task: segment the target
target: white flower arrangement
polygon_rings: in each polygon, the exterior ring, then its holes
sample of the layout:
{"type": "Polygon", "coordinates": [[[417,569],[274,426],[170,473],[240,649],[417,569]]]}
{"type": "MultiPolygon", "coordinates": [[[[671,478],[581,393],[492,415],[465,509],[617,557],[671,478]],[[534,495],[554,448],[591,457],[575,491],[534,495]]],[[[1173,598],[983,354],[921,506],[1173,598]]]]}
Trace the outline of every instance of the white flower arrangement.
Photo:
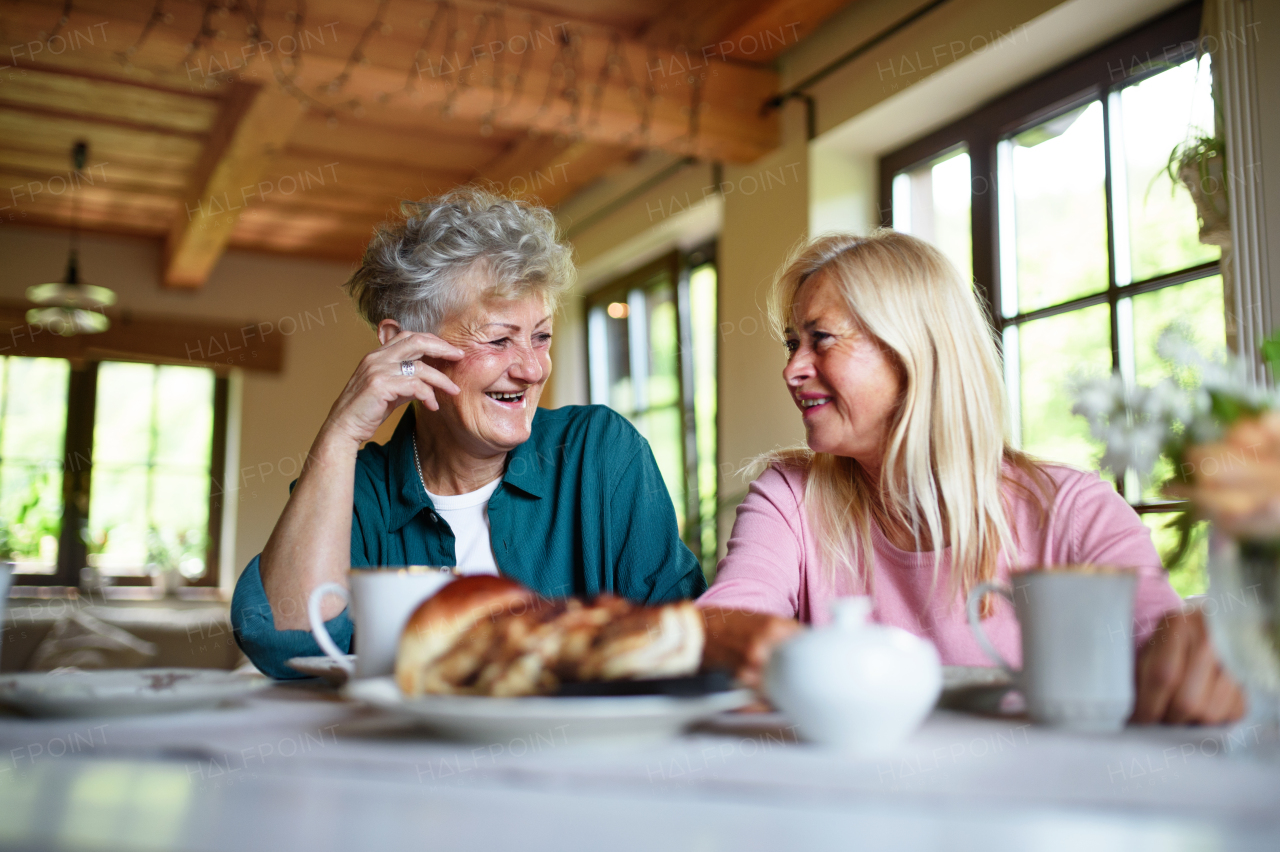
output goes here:
{"type": "Polygon", "coordinates": [[[1178,466],[1188,446],[1219,440],[1225,429],[1241,417],[1280,408],[1280,399],[1275,392],[1252,383],[1246,361],[1220,353],[1208,359],[1195,347],[1184,328],[1176,324],[1164,330],[1157,341],[1156,352],[1171,365],[1171,375],[1148,387],[1127,381],[1117,371],[1102,377],[1074,376],[1068,384],[1075,401],[1071,412],[1087,418],[1092,436],[1105,444],[1101,465],[1117,475],[1128,469],[1136,472],[1144,485],[1149,483],[1160,454],[1167,453],[1178,466]]]}
{"type": "MultiPolygon", "coordinates": [[[[1247,489],[1227,483],[1197,483],[1195,459],[1224,446],[1222,440],[1255,423],[1271,423],[1280,411],[1280,395],[1252,381],[1247,361],[1221,352],[1208,359],[1197,350],[1184,328],[1175,324],[1164,330],[1157,341],[1157,354],[1170,365],[1171,375],[1148,387],[1125,381],[1118,372],[1104,377],[1076,377],[1068,382],[1076,401],[1071,411],[1086,418],[1092,435],[1105,444],[1101,465],[1118,475],[1127,470],[1135,471],[1145,487],[1149,483],[1162,452],[1173,462],[1172,475],[1160,485],[1166,494],[1187,499],[1189,508],[1178,513],[1169,525],[1178,532],[1178,543],[1163,557],[1167,568],[1178,567],[1188,555],[1194,522],[1208,517],[1227,530],[1246,530],[1272,503],[1280,513],[1280,490],[1270,482],[1250,483],[1247,489]],[[1236,523],[1233,516],[1240,515],[1246,520],[1236,523]]],[[[1280,376],[1280,335],[1263,343],[1260,351],[1274,373],[1280,376]]]]}

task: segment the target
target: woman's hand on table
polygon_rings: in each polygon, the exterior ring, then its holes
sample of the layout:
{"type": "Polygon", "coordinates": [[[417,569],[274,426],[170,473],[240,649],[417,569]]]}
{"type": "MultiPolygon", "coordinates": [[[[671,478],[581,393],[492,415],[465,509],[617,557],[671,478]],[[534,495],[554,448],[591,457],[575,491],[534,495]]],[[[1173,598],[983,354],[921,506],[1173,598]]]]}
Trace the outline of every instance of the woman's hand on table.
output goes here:
{"type": "Polygon", "coordinates": [[[393,411],[406,402],[417,400],[433,411],[440,409],[436,394],[441,391],[453,395],[459,393],[459,388],[448,376],[428,363],[426,359],[461,360],[463,351],[432,334],[398,331],[383,345],[365,356],[331,409],[323,431],[343,436],[358,447],[372,438],[375,432],[393,411]],[[402,375],[401,364],[406,361],[414,363],[414,373],[410,376],[402,375]]]}
{"type": "Polygon", "coordinates": [[[1213,649],[1202,613],[1195,609],[1166,615],[1138,656],[1135,709],[1131,720],[1135,723],[1199,724],[1216,725],[1238,720],[1244,714],[1245,704],[1242,689],[1220,663],[1213,649]]]}
{"type": "Polygon", "coordinates": [[[703,659],[703,667],[728,669],[746,687],[761,689],[765,668],[775,647],[800,630],[800,625],[794,620],[761,613],[705,606],[701,610],[706,631],[706,642],[703,659]]]}

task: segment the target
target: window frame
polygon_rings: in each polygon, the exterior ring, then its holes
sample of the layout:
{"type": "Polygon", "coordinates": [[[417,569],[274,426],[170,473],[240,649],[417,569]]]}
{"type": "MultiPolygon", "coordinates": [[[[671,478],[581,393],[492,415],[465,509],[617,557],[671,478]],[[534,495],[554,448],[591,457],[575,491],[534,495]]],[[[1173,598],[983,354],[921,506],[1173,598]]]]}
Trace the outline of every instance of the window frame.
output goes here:
{"type": "MultiPolygon", "coordinates": [[[[698,268],[710,263],[716,268],[717,307],[719,303],[719,268],[716,242],[712,240],[689,251],[674,250],[592,290],[583,297],[582,320],[586,333],[583,337],[583,356],[587,369],[588,400],[592,386],[591,327],[590,315],[593,308],[617,301],[627,302],[631,290],[649,287],[663,275],[672,283],[676,302],[677,324],[677,361],[678,397],[682,422],[681,461],[684,499],[682,539],[705,566],[708,558],[714,562],[719,545],[718,518],[703,518],[698,478],[698,459],[693,358],[685,355],[693,352],[692,309],[690,291],[690,275],[698,268]],[[702,528],[709,521],[715,532],[715,547],[710,555],[703,552],[702,528]]],[[[716,383],[717,408],[713,428],[717,435],[715,464],[719,465],[719,384],[720,342],[718,333],[715,337],[716,383]]]]}
{"type": "MultiPolygon", "coordinates": [[[[1222,273],[1220,261],[1211,261],[1121,286],[1117,281],[1115,213],[1113,203],[1110,95],[1196,57],[1202,9],[1201,0],[1194,0],[1146,23],[1096,49],[992,101],[956,121],[882,157],[879,164],[880,217],[883,227],[893,226],[893,180],[897,174],[921,166],[958,147],[966,147],[970,158],[972,264],[975,288],[991,322],[997,345],[1002,347],[1005,329],[1100,304],[1109,306],[1112,369],[1122,368],[1117,304],[1122,300],[1222,273]],[[1044,121],[1098,100],[1103,110],[1108,268],[1107,288],[1103,291],[1005,318],[1002,307],[1000,264],[997,150],[1001,142],[1044,121]]],[[[1139,501],[1131,504],[1139,514],[1164,513],[1184,508],[1183,501],[1139,501]]],[[[1116,489],[1124,493],[1124,476],[1117,476],[1116,489]]]]}
{"type": "MultiPolygon", "coordinates": [[[[62,502],[63,510],[56,567],[52,574],[18,572],[16,568],[12,576],[13,588],[45,596],[80,588],[80,569],[87,564],[87,546],[79,533],[87,521],[93,469],[92,451],[97,400],[97,377],[99,365],[105,360],[162,365],[167,362],[125,357],[106,359],[62,358],[70,363],[67,397],[67,418],[63,451],[62,502]]],[[[223,483],[226,463],[229,399],[229,371],[204,364],[188,364],[214,370],[212,442],[210,457],[210,484],[205,561],[206,569],[202,576],[185,584],[192,591],[184,597],[216,597],[220,586],[219,571],[225,490],[223,483]]],[[[149,576],[110,575],[112,588],[148,587],[154,584],[149,576]]]]}
{"type": "MultiPolygon", "coordinates": [[[[213,441],[211,457],[210,516],[205,576],[179,590],[179,597],[222,599],[223,524],[227,491],[235,492],[237,471],[226,471],[229,432],[230,374],[233,369],[279,375],[283,371],[286,335],[279,323],[210,321],[113,309],[104,311],[112,324],[102,333],[65,337],[26,322],[29,303],[0,299],[0,356],[59,358],[70,362],[73,369],[95,362],[112,361],[209,368],[215,371],[213,441]]],[[[53,574],[14,573],[11,597],[76,597],[80,586],[79,567],[73,561],[59,565],[53,574]]],[[[67,481],[66,468],[90,458],[92,423],[87,423],[87,431],[77,436],[80,456],[65,456],[77,463],[64,466],[63,498],[64,510],[75,487],[86,488],[88,477],[67,481]]],[[[145,598],[144,588],[150,584],[149,577],[118,577],[105,596],[145,598]]],[[[323,313],[316,319],[306,312],[307,320],[324,326],[323,313]]],[[[64,552],[60,536],[59,558],[64,552]]],[[[77,428],[86,429],[82,418],[77,428]]]]}

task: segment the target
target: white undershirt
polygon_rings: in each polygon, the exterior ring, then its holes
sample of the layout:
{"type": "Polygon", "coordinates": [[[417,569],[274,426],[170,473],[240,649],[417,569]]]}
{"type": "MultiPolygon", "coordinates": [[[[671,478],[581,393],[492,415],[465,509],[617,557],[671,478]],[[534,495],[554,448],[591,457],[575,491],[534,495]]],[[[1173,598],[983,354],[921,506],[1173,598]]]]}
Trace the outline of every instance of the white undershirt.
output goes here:
{"type": "Polygon", "coordinates": [[[499,478],[477,490],[465,494],[445,496],[427,492],[438,514],[447,522],[455,537],[455,554],[458,573],[499,575],[491,542],[487,505],[490,498],[501,482],[499,478]]]}

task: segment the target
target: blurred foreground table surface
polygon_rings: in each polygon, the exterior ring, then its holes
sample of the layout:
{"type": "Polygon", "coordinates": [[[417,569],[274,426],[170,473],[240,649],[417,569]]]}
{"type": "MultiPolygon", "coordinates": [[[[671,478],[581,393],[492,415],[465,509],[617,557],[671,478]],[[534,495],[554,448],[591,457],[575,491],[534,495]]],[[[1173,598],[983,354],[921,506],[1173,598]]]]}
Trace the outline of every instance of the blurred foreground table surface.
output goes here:
{"type": "Polygon", "coordinates": [[[396,720],[340,701],[332,691],[310,683],[273,686],[238,707],[164,716],[59,721],[0,716],[0,849],[350,850],[407,848],[677,850],[883,849],[1012,850],[1280,850],[1280,762],[1260,759],[1256,729],[1131,728],[1117,735],[1075,735],[1034,727],[1022,719],[992,719],[939,711],[904,746],[881,758],[860,760],[799,742],[780,716],[743,716],[658,744],[576,743],[569,728],[483,745],[443,742],[396,720]]]}

